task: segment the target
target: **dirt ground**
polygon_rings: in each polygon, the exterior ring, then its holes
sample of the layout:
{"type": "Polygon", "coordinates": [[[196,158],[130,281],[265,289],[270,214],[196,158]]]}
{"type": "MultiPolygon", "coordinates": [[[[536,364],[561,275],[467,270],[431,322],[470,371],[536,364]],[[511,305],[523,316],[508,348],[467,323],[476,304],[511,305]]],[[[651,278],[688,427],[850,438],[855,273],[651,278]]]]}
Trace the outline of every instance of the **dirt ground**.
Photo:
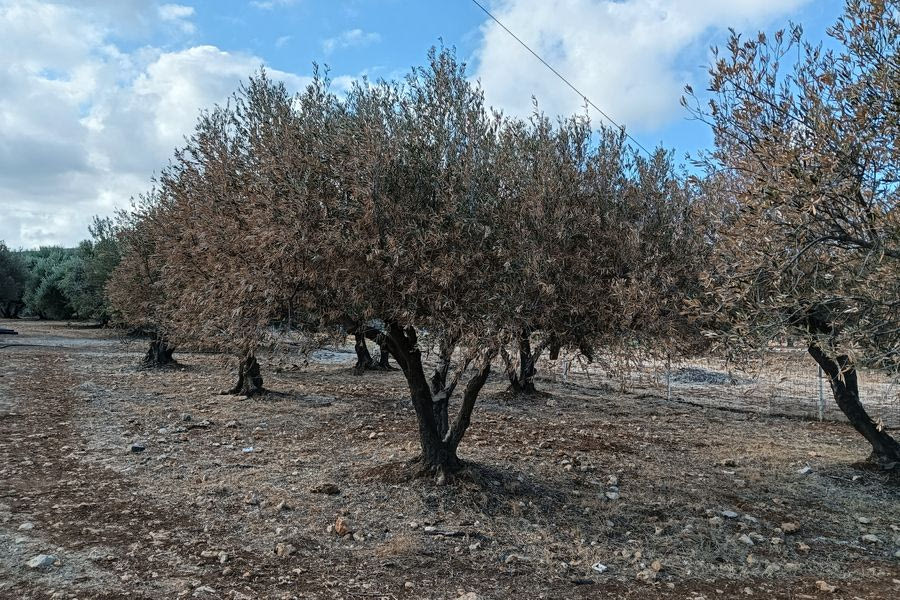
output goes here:
{"type": "Polygon", "coordinates": [[[352,375],[353,354],[336,350],[299,369],[287,358],[261,361],[271,395],[251,400],[217,394],[233,383],[235,364],[211,354],[176,354],[183,366],[162,372],[138,369],[143,343],[107,331],[31,321],[0,321],[21,335],[0,337],[0,598],[466,598],[892,598],[900,598],[900,478],[866,467],[867,444],[846,425],[707,409],[614,390],[539,380],[541,396],[525,400],[509,396],[498,373],[487,384],[459,453],[471,466],[450,486],[399,478],[403,464],[417,453],[415,421],[400,372],[352,375]],[[33,568],[27,563],[41,554],[53,555],[46,566],[33,568]]]}

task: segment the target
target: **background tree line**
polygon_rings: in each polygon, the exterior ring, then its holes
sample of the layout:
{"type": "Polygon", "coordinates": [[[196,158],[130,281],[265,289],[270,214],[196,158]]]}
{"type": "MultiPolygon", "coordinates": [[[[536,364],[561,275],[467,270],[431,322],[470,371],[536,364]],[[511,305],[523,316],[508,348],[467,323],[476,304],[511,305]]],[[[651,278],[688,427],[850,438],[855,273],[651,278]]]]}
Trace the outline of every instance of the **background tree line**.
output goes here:
{"type": "Polygon", "coordinates": [[[49,246],[34,250],[11,250],[0,241],[0,317],[11,318],[26,316],[49,319],[96,321],[105,324],[111,319],[111,311],[105,295],[106,281],[120,260],[119,246],[113,220],[96,217],[89,229],[91,238],[83,241],[75,248],[49,246]]]}

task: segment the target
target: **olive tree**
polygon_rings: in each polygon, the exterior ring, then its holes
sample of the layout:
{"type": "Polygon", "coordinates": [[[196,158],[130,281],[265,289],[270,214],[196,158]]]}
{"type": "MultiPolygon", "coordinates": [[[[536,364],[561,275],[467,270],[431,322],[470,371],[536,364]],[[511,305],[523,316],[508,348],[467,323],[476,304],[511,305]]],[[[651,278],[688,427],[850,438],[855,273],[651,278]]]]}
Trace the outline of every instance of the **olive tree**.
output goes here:
{"type": "Polygon", "coordinates": [[[842,17],[828,31],[838,48],[830,50],[804,42],[801,27],[746,39],[733,33],[725,52],[718,53],[710,72],[711,100],[691,103],[695,115],[709,123],[715,135],[715,149],[705,160],[724,207],[704,301],[695,303],[707,316],[720,318],[721,326],[709,333],[732,347],[762,347],[775,338],[791,335],[806,344],[813,359],[829,377],[835,400],[854,428],[872,445],[872,457],[888,466],[900,462],[900,445],[865,411],[858,391],[858,364],[895,373],[900,365],[900,168],[900,112],[897,105],[900,92],[900,4],[892,0],[850,0],[842,17]]]}

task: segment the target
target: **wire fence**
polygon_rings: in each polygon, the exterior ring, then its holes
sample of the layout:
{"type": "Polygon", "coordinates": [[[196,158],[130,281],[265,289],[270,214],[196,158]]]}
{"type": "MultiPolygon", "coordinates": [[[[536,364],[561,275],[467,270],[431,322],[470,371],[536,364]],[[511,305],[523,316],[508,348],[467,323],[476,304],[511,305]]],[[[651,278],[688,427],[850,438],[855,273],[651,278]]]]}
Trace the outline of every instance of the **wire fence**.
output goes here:
{"type": "MultiPolygon", "coordinates": [[[[597,365],[589,365],[570,356],[560,356],[559,360],[545,362],[545,375],[554,381],[596,385],[601,384],[623,390],[648,393],[675,401],[687,402],[705,407],[799,417],[813,420],[847,421],[834,400],[827,377],[803,349],[785,347],[770,350],[761,358],[739,368],[715,358],[679,361],[648,361],[619,372],[610,372],[597,365]]],[[[889,429],[900,429],[900,378],[861,368],[858,373],[860,398],[869,415],[878,423],[889,429]]]]}

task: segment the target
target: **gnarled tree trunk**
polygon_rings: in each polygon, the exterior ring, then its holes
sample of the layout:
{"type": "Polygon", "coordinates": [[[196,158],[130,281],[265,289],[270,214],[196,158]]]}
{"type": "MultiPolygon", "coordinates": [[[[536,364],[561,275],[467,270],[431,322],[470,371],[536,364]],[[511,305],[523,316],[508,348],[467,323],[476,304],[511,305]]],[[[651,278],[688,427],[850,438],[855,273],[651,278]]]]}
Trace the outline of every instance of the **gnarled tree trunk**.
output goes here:
{"type": "Polygon", "coordinates": [[[251,353],[246,355],[240,362],[238,374],[238,380],[235,386],[231,389],[223,393],[241,396],[250,397],[266,392],[263,386],[263,379],[261,375],[260,367],[254,355],[251,353]]]}
{"type": "Polygon", "coordinates": [[[830,357],[824,350],[815,345],[809,345],[809,353],[828,376],[835,401],[850,423],[873,447],[871,458],[888,469],[900,464],[900,444],[874,422],[864,409],[859,396],[857,370],[847,355],[840,355],[835,358],[830,357]]]}
{"type": "Polygon", "coordinates": [[[496,352],[484,351],[478,372],[466,384],[458,415],[452,425],[448,423],[446,405],[464,367],[460,371],[450,385],[446,384],[447,370],[443,370],[444,383],[437,395],[432,392],[433,376],[431,385],[425,375],[414,327],[401,328],[398,324],[389,324],[385,336],[391,352],[400,366],[407,380],[413,405],[416,413],[422,454],[420,458],[422,472],[437,476],[439,482],[445,481],[447,476],[461,469],[462,462],[457,455],[457,449],[469,425],[476,399],[490,372],[491,360],[496,352]]]}
{"type": "Polygon", "coordinates": [[[353,330],[357,360],[354,369],[355,374],[360,375],[367,370],[385,371],[393,370],[389,363],[390,354],[382,332],[377,329],[360,325],[353,330]],[[379,347],[379,355],[378,360],[374,360],[369,351],[366,343],[366,339],[374,341],[379,347]]]}
{"type": "Polygon", "coordinates": [[[156,338],[151,341],[147,352],[142,360],[142,366],[154,368],[170,366],[178,363],[172,357],[176,347],[170,345],[166,339],[156,338]]]}
{"type": "Polygon", "coordinates": [[[546,340],[539,343],[536,347],[532,348],[530,341],[530,333],[526,330],[522,330],[518,341],[519,353],[518,369],[508,353],[504,349],[502,353],[506,366],[506,370],[510,383],[510,391],[516,394],[528,395],[536,393],[536,389],[534,381],[536,374],[536,364],[548,342],[546,340]]]}

